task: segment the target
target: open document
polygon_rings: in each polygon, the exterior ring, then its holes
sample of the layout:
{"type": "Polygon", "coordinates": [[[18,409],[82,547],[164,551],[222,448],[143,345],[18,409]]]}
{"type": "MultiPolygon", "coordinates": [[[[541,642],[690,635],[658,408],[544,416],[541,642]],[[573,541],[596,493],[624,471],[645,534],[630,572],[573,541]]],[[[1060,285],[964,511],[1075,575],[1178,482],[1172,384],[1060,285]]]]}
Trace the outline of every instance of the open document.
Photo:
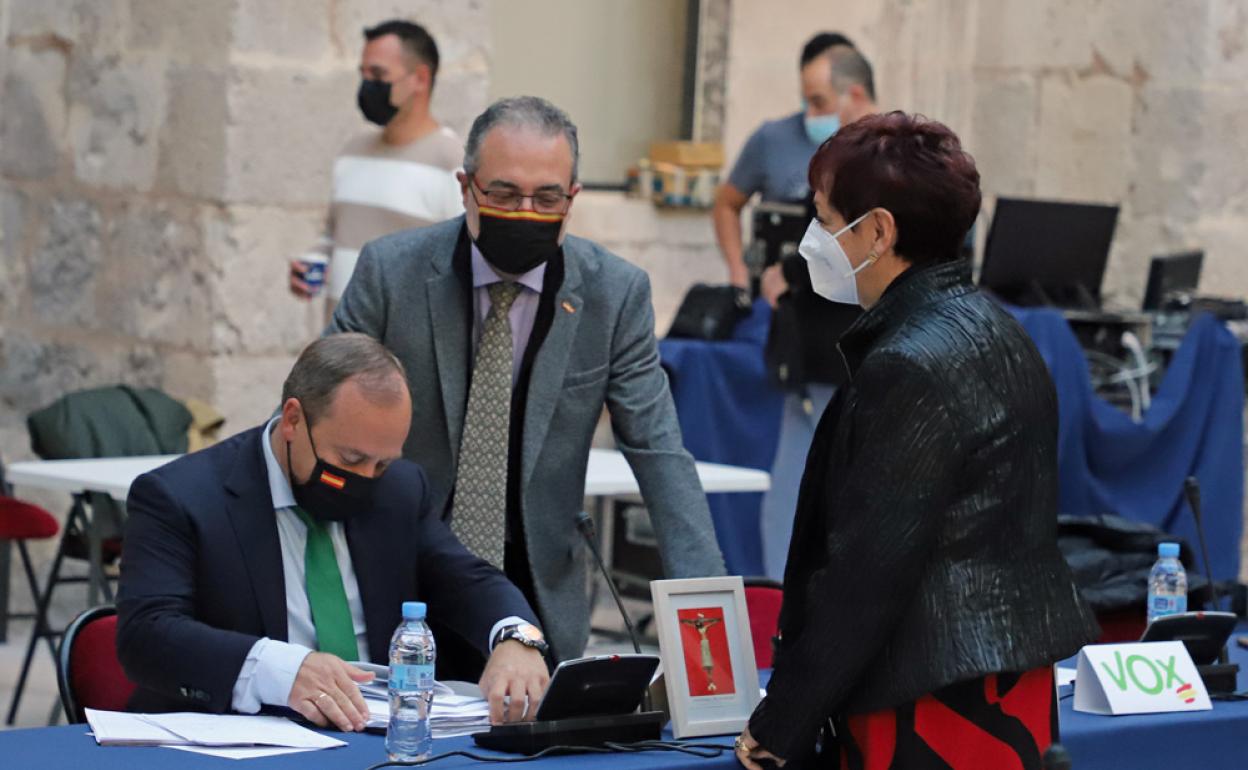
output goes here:
{"type": "Polygon", "coordinates": [[[248,748],[267,747],[286,750],[313,750],[346,746],[345,742],[303,727],[281,717],[271,716],[220,715],[197,713],[135,714],[86,709],[86,716],[97,743],[102,746],[151,746],[229,748],[248,748]]]}

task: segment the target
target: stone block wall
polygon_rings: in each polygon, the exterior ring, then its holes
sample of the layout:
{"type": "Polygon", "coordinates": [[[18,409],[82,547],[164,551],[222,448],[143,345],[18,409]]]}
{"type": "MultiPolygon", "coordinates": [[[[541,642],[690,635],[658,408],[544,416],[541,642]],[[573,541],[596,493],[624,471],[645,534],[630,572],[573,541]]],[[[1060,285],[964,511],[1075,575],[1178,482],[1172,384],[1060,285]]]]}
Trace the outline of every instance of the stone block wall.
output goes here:
{"type": "Polygon", "coordinates": [[[882,107],[920,112],[952,126],[978,161],[986,196],[983,232],[996,195],[1117,203],[1123,207],[1104,286],[1110,301],[1138,308],[1150,257],[1197,246],[1208,252],[1201,290],[1233,296],[1248,295],[1248,265],[1239,255],[1248,227],[1248,6],[1238,0],[893,0],[829,3],[818,0],[792,0],[781,15],[765,0],[733,0],[725,138],[730,159],[760,119],[792,112],[797,107],[797,54],[802,43],[818,29],[837,29],[849,34],[872,61],[882,107]]]}
{"type": "Polygon", "coordinates": [[[803,42],[820,29],[840,30],[849,35],[873,62],[881,107],[922,113],[951,125],[977,160],[986,197],[980,230],[981,245],[997,195],[1118,203],[1121,213],[1104,285],[1109,303],[1138,309],[1151,256],[1196,247],[1207,251],[1200,290],[1233,298],[1248,295],[1248,263],[1241,254],[1248,237],[1248,6],[1241,0],[889,0],[829,3],[822,0],[789,0],[782,15],[766,0],[733,0],[725,128],[726,156],[733,158],[758,121],[797,109],[797,55],[803,42]]]}
{"type": "MultiPolygon", "coordinates": [[[[324,304],[298,301],[286,292],[287,261],[314,243],[323,228],[333,158],[348,135],[367,128],[354,105],[362,27],[396,16],[426,23],[441,45],[442,66],[434,104],[439,116],[462,135],[484,104],[489,51],[484,2],[345,0],[0,0],[0,454],[9,462],[31,458],[25,415],[72,390],[118,383],[159,387],[177,398],[195,396],[215,405],[225,414],[227,433],[249,427],[270,414],[294,355],[323,327],[324,304]]],[[[58,591],[54,623],[66,620],[84,604],[82,591],[58,591]]],[[[67,508],[66,496],[21,491],[58,513],[67,508]]],[[[15,609],[30,608],[25,591],[13,590],[15,609]]],[[[24,586],[14,559],[14,586],[24,586]]],[[[49,558],[48,548],[36,550],[37,561],[49,558]]]]}
{"type": "MultiPolygon", "coordinates": [[[[434,112],[462,135],[485,104],[490,67],[489,0],[0,0],[0,452],[11,461],[29,457],[24,415],[73,389],[120,382],[159,386],[176,396],[199,396],[221,407],[234,431],[264,418],[295,352],[320,330],[324,308],[291,299],[285,289],[286,262],[314,241],[322,226],[333,155],[348,135],[365,127],[353,104],[362,27],[398,15],[428,24],[443,52],[434,112]]],[[[700,52],[713,116],[698,127],[706,137],[722,132],[730,160],[758,122],[798,108],[797,58],[801,43],[818,29],[840,29],[855,39],[874,62],[882,106],[919,111],[951,124],[980,163],[989,209],[994,195],[1023,195],[1120,202],[1123,208],[1106,289],[1125,304],[1139,300],[1150,255],[1200,245],[1208,251],[1203,289],[1226,294],[1248,294],[1248,268],[1238,254],[1248,230],[1248,7],[1238,0],[787,0],[782,14],[770,0],[714,0],[706,5],[721,38],[700,52]]],[[[658,332],[664,332],[688,284],[724,279],[708,216],[660,211],[609,193],[590,193],[579,200],[571,228],[645,267],[652,275],[658,332]]]]}
{"type": "Polygon", "coordinates": [[[294,354],[320,331],[325,308],[290,298],[285,287],[286,262],[315,241],[323,225],[333,157],[349,135],[366,127],[354,104],[362,27],[395,16],[426,23],[440,43],[443,61],[435,101],[436,113],[462,134],[484,104],[489,51],[484,2],[345,0],[245,0],[193,3],[176,0],[0,0],[0,451],[10,461],[30,457],[24,415],[71,390],[121,382],[162,387],[176,397],[196,396],[213,403],[227,415],[227,431],[246,428],[268,414],[294,354]]]}

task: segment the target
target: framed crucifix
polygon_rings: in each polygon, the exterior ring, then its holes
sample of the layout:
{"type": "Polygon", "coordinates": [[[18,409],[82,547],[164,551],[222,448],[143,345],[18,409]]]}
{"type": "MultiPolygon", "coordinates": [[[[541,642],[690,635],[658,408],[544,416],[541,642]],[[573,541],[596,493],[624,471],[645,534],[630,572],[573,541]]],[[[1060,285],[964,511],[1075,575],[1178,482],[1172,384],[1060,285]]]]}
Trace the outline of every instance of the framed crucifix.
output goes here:
{"type": "Polygon", "coordinates": [[[671,712],[673,732],[676,738],[737,733],[742,729],[761,697],[742,578],[728,577],[651,581],[651,588],[669,708],[671,712]]]}

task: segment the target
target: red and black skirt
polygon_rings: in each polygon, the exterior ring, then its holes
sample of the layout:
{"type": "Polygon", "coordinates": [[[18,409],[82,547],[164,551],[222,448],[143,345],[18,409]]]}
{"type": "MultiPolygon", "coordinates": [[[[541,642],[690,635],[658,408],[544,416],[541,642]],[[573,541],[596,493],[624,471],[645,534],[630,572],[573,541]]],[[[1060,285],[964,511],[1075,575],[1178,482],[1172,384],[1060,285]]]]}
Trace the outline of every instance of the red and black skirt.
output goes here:
{"type": "Polygon", "coordinates": [[[1043,753],[1058,739],[1057,702],[1052,669],[1047,667],[1020,674],[996,674],[951,685],[900,707],[834,720],[841,770],[1041,770],[1043,753]]]}

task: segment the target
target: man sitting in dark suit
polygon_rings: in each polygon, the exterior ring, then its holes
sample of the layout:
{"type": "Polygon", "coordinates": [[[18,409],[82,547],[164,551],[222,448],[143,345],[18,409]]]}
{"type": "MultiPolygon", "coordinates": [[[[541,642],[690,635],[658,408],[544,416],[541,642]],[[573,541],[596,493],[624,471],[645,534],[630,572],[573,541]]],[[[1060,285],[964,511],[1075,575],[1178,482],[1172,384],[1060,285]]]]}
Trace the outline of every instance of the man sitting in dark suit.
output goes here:
{"type": "Polygon", "coordinates": [[[495,722],[521,719],[539,700],[548,681],[543,637],[523,596],[500,572],[465,549],[431,508],[424,471],[399,457],[411,422],[411,401],[402,365],[379,342],[359,333],[322,338],[303,351],[283,386],[281,414],[270,422],[139,477],[130,490],[119,600],[118,654],[127,674],[139,687],[129,706],[142,711],[194,709],[254,713],[265,705],[288,706],[319,725],[360,731],[369,716],[356,684],[372,677],[345,660],[387,661],[390,636],[400,621],[403,600],[426,601],[430,616],[490,658],[481,680],[495,722]]]}

